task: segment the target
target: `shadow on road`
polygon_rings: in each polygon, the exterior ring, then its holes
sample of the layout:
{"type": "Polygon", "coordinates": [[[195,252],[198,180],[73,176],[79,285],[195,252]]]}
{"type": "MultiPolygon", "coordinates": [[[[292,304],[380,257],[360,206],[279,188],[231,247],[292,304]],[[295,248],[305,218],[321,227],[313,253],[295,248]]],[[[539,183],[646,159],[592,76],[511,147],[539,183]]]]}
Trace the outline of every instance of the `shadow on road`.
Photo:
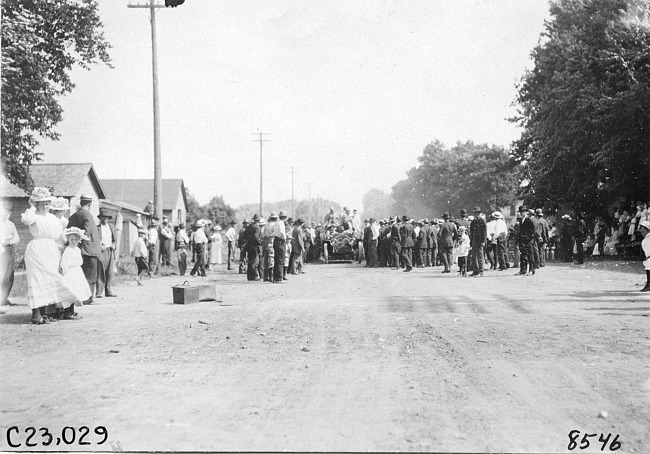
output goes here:
{"type": "MultiPolygon", "coordinates": [[[[637,290],[631,290],[629,291],[594,291],[578,292],[567,294],[550,294],[549,296],[569,297],[584,298],[593,298],[616,297],[632,297],[634,296],[641,297],[644,295],[637,290]]],[[[650,301],[650,298],[647,299],[650,301]]]]}
{"type": "Polygon", "coordinates": [[[32,314],[5,314],[0,316],[0,324],[18,325],[25,324],[31,324],[31,320],[30,315],[32,314]]]}

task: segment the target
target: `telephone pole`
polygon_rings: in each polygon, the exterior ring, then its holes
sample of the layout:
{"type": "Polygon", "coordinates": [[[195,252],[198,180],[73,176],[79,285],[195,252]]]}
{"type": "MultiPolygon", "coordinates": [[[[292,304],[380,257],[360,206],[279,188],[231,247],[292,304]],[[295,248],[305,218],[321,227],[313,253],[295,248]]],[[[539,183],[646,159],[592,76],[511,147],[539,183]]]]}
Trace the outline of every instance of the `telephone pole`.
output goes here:
{"type": "Polygon", "coordinates": [[[296,167],[292,166],[290,167],[291,171],[291,193],[292,191],[291,200],[291,217],[295,219],[295,208],[294,187],[294,178],[295,168],[296,167]]]}
{"type": "Polygon", "coordinates": [[[158,80],[156,36],[156,27],[155,16],[157,8],[164,8],[165,5],[155,4],[154,0],[150,0],[149,4],[129,4],[127,8],[148,8],[150,12],[152,51],[152,67],[153,89],[153,116],[154,138],[154,186],[153,190],[154,214],[158,219],[162,219],[163,209],[161,160],[160,139],[159,108],[158,80]]]}
{"type": "Polygon", "coordinates": [[[311,185],[310,183],[308,186],[308,200],[309,198],[308,205],[308,222],[311,226],[311,185]]]}
{"type": "Polygon", "coordinates": [[[253,135],[259,135],[259,139],[254,139],[253,142],[259,141],[260,147],[260,206],[259,213],[262,217],[263,207],[263,167],[262,150],[263,142],[267,142],[271,140],[262,138],[265,135],[270,135],[270,133],[264,133],[260,131],[259,133],[250,133],[253,135]]]}

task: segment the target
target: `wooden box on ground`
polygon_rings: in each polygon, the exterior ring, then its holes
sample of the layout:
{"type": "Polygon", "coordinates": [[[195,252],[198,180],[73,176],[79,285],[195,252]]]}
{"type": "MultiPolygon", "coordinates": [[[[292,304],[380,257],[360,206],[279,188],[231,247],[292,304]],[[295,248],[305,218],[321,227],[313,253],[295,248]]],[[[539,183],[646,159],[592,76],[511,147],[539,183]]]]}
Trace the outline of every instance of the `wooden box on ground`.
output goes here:
{"type": "Polygon", "coordinates": [[[216,286],[213,284],[203,284],[198,286],[199,292],[199,301],[217,301],[216,286]]]}
{"type": "Polygon", "coordinates": [[[173,293],[173,304],[190,304],[199,302],[199,287],[193,287],[185,285],[181,285],[172,287],[173,293]]]}

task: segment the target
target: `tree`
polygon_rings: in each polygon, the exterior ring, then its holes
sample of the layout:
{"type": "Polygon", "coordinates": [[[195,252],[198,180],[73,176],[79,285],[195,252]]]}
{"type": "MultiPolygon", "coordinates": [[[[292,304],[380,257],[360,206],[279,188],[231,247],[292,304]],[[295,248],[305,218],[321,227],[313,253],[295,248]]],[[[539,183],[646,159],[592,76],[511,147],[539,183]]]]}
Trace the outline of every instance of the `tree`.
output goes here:
{"type": "Polygon", "coordinates": [[[362,198],[363,209],[362,218],[373,218],[378,219],[389,216],[393,214],[394,202],[391,196],[378,189],[374,188],[366,193],[362,198]]]}
{"type": "Polygon", "coordinates": [[[522,137],[514,143],[515,160],[523,164],[523,176],[529,183],[521,193],[527,202],[538,204],[567,205],[575,209],[594,212],[603,211],[613,199],[623,195],[635,199],[647,195],[650,184],[650,6],[644,0],[561,0],[551,4],[551,20],[547,22],[542,42],[533,51],[534,69],[525,74],[518,88],[518,117],[511,119],[523,127],[522,137]]]}
{"type": "Polygon", "coordinates": [[[440,140],[435,140],[426,146],[418,160],[420,164],[407,172],[407,179],[398,182],[393,188],[392,196],[396,203],[395,208],[413,217],[430,217],[434,215],[440,215],[445,211],[456,214],[461,208],[470,209],[477,204],[486,210],[495,209],[509,205],[516,199],[517,177],[518,171],[509,154],[502,147],[474,144],[471,140],[464,143],[459,142],[449,150],[440,140]]]}
{"type": "Polygon", "coordinates": [[[2,21],[1,34],[2,44],[1,79],[2,131],[1,160],[5,175],[9,181],[28,191],[34,186],[29,173],[29,164],[42,159],[42,153],[37,152],[38,136],[56,141],[60,136],[53,128],[62,120],[62,109],[58,101],[61,96],[72,91],[74,86],[68,74],[75,65],[88,69],[90,64],[102,61],[110,66],[108,51],[110,45],[105,41],[102,31],[103,25],[99,19],[97,0],[69,0],[51,1],[29,0],[10,0],[1,2],[2,21]]]}
{"type": "Polygon", "coordinates": [[[225,229],[231,221],[236,220],[236,210],[224,202],[223,196],[215,196],[205,205],[200,205],[198,201],[190,194],[188,189],[187,194],[187,221],[188,225],[194,225],[200,219],[207,220],[211,220],[215,226],[220,225],[225,229]]]}

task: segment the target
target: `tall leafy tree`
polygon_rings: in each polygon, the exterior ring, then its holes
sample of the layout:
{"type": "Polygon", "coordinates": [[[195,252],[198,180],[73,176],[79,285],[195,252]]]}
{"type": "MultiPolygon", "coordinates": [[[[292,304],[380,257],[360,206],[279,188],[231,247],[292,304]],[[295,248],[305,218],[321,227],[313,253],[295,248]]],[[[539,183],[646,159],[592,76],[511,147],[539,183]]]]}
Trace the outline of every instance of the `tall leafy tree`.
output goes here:
{"type": "Polygon", "coordinates": [[[1,160],[5,176],[13,183],[27,190],[34,186],[29,174],[29,164],[42,158],[42,153],[37,151],[39,137],[54,140],[60,138],[54,127],[62,120],[62,109],[58,101],[61,96],[72,91],[74,84],[70,78],[70,72],[75,65],[88,69],[90,64],[98,62],[110,63],[108,52],[109,46],[102,33],[102,24],[99,18],[97,0],[4,0],[1,4],[2,19],[1,34],[2,45],[1,98],[2,112],[1,127],[2,133],[1,160]]]}
{"type": "Polygon", "coordinates": [[[523,177],[529,181],[522,194],[529,202],[562,205],[585,211],[601,211],[617,196],[626,196],[633,199],[647,195],[650,184],[650,7],[646,0],[559,0],[551,3],[551,19],[547,24],[540,43],[532,52],[535,67],[525,74],[518,88],[517,105],[520,114],[512,120],[523,126],[523,134],[514,147],[515,159],[524,165],[523,177]]]}
{"type": "Polygon", "coordinates": [[[366,193],[362,198],[363,209],[362,218],[374,218],[379,219],[383,217],[388,217],[394,214],[394,202],[391,196],[383,191],[375,188],[373,188],[366,193]]]}
{"type": "Polygon", "coordinates": [[[506,150],[502,147],[475,144],[471,141],[459,142],[452,148],[446,148],[442,142],[436,140],[426,146],[422,155],[418,158],[419,166],[413,168],[407,172],[407,179],[398,182],[393,188],[393,198],[396,202],[396,208],[416,217],[425,217],[438,216],[445,211],[456,213],[462,208],[470,209],[479,204],[484,210],[493,209],[509,205],[515,200],[517,184],[517,167],[506,150]]]}

